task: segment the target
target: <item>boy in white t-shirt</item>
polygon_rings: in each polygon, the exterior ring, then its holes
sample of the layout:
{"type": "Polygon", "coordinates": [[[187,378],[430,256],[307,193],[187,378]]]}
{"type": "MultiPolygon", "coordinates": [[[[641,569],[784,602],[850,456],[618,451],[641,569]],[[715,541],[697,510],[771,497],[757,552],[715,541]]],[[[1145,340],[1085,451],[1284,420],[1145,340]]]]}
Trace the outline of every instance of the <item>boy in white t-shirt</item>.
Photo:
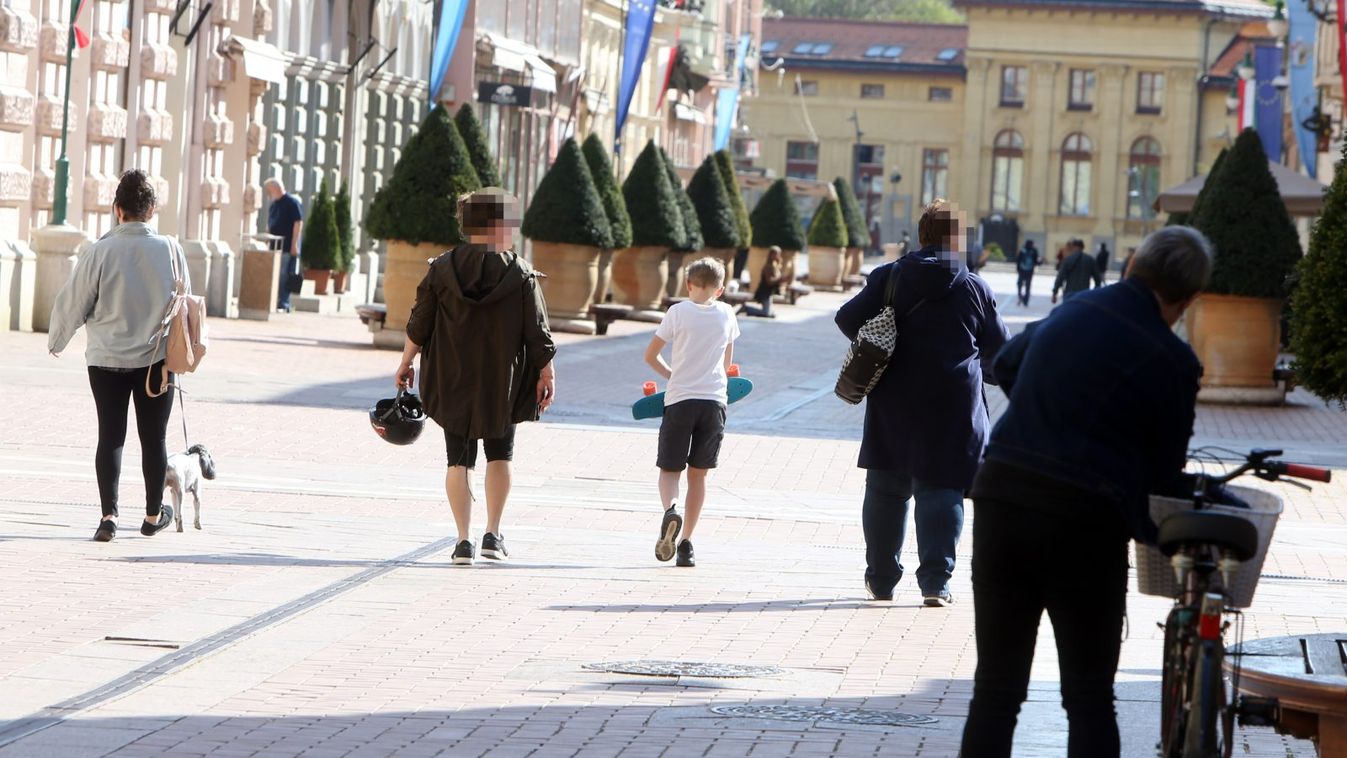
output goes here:
{"type": "Polygon", "coordinates": [[[719,260],[707,257],[688,265],[685,276],[690,299],[670,307],[645,353],[645,362],[668,381],[665,392],[665,407],[658,443],[659,490],[664,513],[655,552],[658,560],[667,561],[677,555],[677,566],[695,566],[691,538],[704,503],[708,470],[716,467],[725,429],[729,367],[732,361],[734,340],[741,334],[731,306],[719,301],[726,274],[725,267],[719,260]],[[686,517],[678,515],[677,504],[681,474],[687,467],[686,517]],[[660,355],[666,344],[672,345],[672,366],[660,355]]]}

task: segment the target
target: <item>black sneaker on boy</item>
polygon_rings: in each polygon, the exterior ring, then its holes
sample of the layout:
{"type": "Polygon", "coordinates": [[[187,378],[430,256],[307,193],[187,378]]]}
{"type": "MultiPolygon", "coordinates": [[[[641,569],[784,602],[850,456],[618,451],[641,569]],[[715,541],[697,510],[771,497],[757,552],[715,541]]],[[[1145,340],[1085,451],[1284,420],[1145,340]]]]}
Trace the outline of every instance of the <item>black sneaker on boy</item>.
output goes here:
{"type": "Polygon", "coordinates": [[[480,552],[483,558],[488,558],[496,560],[505,560],[508,556],[508,552],[502,535],[488,532],[483,535],[480,552]]]}
{"type": "Polygon", "coordinates": [[[693,546],[690,540],[684,539],[678,544],[676,565],[680,567],[695,567],[696,564],[693,546]]]}
{"type": "Polygon", "coordinates": [[[472,565],[474,561],[475,555],[474,545],[468,540],[462,540],[457,545],[452,556],[452,563],[455,565],[472,565]]]}
{"type": "Polygon", "coordinates": [[[660,535],[655,548],[655,557],[662,562],[666,562],[674,558],[676,541],[681,529],[683,521],[681,516],[676,512],[677,505],[675,502],[663,515],[660,530],[660,535]]]}

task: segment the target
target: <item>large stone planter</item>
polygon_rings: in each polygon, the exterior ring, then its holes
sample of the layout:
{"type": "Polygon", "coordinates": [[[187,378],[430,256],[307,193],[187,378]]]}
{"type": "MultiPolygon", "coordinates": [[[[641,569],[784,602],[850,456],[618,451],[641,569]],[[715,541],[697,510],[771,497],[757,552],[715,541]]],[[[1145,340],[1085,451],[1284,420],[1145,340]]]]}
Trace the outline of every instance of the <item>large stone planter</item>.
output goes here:
{"type": "MultiPolygon", "coordinates": [[[[747,291],[755,292],[761,276],[761,272],[768,259],[768,249],[754,246],[750,248],[749,254],[744,271],[750,278],[747,291]]],[[[782,255],[782,262],[783,288],[795,282],[796,258],[798,251],[784,251],[782,255]]]]}
{"type": "Polygon", "coordinates": [[[795,283],[798,277],[797,272],[797,261],[801,251],[795,251],[787,250],[782,253],[783,281],[784,286],[789,286],[795,283]]]}
{"type": "Polygon", "coordinates": [[[1223,295],[1203,294],[1191,306],[1185,317],[1189,340],[1204,369],[1199,399],[1205,402],[1261,404],[1279,404],[1284,401],[1285,390],[1278,386],[1273,376],[1280,345],[1281,300],[1223,295]]]}
{"type": "Polygon", "coordinates": [[[574,333],[595,334],[595,325],[589,313],[599,281],[599,261],[603,251],[599,248],[580,245],[536,241],[532,242],[533,268],[546,276],[542,281],[550,324],[553,330],[574,333]]]}
{"type": "Polygon", "coordinates": [[[853,247],[845,250],[845,266],[844,277],[855,276],[860,274],[863,261],[863,248],[853,247]]]}
{"type": "Polygon", "coordinates": [[[666,255],[667,269],[667,280],[665,292],[668,297],[686,297],[685,284],[685,266],[690,263],[689,257],[695,254],[684,251],[671,251],[666,255]]]}
{"type": "Polygon", "coordinates": [[[808,252],[809,277],[808,282],[812,285],[827,288],[840,289],[847,265],[845,248],[810,245],[808,252]]]}
{"type": "Polygon", "coordinates": [[[667,255],[670,249],[660,246],[631,247],[615,255],[612,264],[613,283],[618,301],[634,308],[631,317],[635,319],[655,321],[662,320],[662,300],[665,295],[668,280],[667,255]]]}
{"type": "Polygon", "coordinates": [[[592,299],[594,303],[599,304],[605,303],[612,286],[612,263],[614,256],[621,254],[625,251],[601,250],[599,255],[597,280],[592,299]]]}
{"type": "Polygon", "coordinates": [[[387,257],[384,278],[384,296],[387,310],[384,325],[385,330],[405,331],[410,312],[415,300],[416,290],[426,273],[429,261],[446,251],[446,246],[436,243],[413,244],[398,240],[387,240],[387,257]]]}
{"type": "Polygon", "coordinates": [[[734,277],[734,263],[737,251],[732,248],[706,248],[701,251],[703,256],[717,259],[725,266],[726,274],[726,284],[734,277]]]}

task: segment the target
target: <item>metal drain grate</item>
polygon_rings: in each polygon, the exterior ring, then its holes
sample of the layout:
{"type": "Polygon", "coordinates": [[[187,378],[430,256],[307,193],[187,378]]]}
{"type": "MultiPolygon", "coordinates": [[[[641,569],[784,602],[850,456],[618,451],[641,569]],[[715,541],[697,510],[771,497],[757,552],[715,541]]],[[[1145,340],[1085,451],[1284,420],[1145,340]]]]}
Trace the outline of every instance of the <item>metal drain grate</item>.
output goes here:
{"type": "Polygon", "coordinates": [[[933,717],[888,711],[859,709],[780,705],[734,705],[730,706],[714,706],[709,710],[719,715],[741,718],[771,719],[800,722],[826,721],[833,723],[888,726],[923,726],[937,723],[938,719],[933,717]]]}
{"type": "Polygon", "coordinates": [[[652,660],[633,660],[584,664],[583,668],[591,671],[659,677],[739,678],[753,678],[779,676],[785,671],[777,667],[719,663],[652,660]]]}

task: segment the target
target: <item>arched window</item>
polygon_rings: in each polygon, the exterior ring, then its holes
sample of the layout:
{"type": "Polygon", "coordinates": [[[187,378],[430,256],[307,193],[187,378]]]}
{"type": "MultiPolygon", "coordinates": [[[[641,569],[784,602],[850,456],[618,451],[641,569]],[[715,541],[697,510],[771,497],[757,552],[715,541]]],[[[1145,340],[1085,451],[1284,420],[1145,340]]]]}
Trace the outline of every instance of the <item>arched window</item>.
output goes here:
{"type": "Polygon", "coordinates": [[[1024,163],[1024,143],[1020,134],[1013,130],[1004,130],[996,135],[993,147],[993,166],[991,200],[992,211],[1018,211],[1021,207],[1021,193],[1024,163]]]}
{"type": "Polygon", "coordinates": [[[1061,187],[1059,214],[1066,216],[1089,216],[1092,185],[1092,144],[1088,137],[1079,133],[1073,133],[1065,139],[1062,149],[1061,187]]]}
{"type": "Polygon", "coordinates": [[[1127,217],[1131,219],[1151,219],[1154,215],[1153,203],[1158,198],[1161,161],[1161,150],[1159,142],[1150,137],[1141,137],[1133,143],[1129,156],[1127,217]]]}

